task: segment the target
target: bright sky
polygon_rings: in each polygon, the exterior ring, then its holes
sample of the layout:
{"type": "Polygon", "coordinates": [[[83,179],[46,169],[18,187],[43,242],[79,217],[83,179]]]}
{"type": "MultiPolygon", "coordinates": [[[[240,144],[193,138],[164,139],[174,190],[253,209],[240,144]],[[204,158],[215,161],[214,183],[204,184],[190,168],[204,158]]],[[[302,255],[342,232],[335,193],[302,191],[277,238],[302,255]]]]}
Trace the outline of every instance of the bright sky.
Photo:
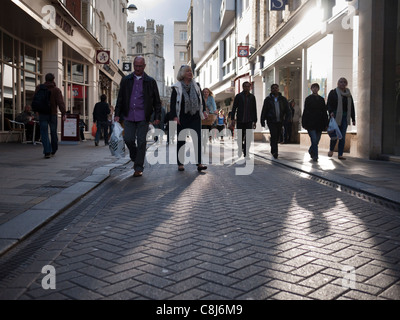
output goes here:
{"type": "Polygon", "coordinates": [[[128,20],[135,22],[135,27],[141,26],[146,27],[146,20],[151,19],[155,21],[155,25],[164,25],[164,43],[165,69],[165,74],[168,79],[172,79],[175,83],[173,68],[174,56],[174,42],[173,37],[174,25],[174,21],[186,21],[190,6],[190,0],[130,0],[128,4],[135,4],[138,10],[133,13],[129,13],[128,20]]]}

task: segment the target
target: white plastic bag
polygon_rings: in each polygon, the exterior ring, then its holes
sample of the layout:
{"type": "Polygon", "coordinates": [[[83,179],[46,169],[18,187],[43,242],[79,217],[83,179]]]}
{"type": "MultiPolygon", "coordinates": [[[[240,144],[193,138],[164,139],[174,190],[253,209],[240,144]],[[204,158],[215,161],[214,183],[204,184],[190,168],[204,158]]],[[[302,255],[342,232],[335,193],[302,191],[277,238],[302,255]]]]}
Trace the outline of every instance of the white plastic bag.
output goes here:
{"type": "Polygon", "coordinates": [[[112,155],[118,158],[122,158],[125,157],[125,144],[123,136],[123,132],[124,130],[120,124],[120,123],[116,122],[114,123],[114,127],[109,143],[109,147],[112,155]]]}
{"type": "Polygon", "coordinates": [[[329,126],[327,131],[332,141],[333,140],[340,140],[343,138],[340,130],[335,119],[332,116],[330,119],[329,126]]]}

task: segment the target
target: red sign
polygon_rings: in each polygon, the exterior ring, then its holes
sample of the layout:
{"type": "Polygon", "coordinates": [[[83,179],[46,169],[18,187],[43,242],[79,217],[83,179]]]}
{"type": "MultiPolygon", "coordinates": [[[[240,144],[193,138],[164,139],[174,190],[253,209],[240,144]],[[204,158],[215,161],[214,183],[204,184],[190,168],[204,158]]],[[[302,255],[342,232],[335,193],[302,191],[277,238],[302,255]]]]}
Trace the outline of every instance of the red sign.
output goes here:
{"type": "Polygon", "coordinates": [[[96,63],[99,64],[109,64],[110,62],[110,51],[104,50],[98,50],[96,54],[96,63]]]}
{"type": "Polygon", "coordinates": [[[239,58],[248,57],[250,56],[250,47],[248,46],[238,46],[238,56],[239,58]]]}

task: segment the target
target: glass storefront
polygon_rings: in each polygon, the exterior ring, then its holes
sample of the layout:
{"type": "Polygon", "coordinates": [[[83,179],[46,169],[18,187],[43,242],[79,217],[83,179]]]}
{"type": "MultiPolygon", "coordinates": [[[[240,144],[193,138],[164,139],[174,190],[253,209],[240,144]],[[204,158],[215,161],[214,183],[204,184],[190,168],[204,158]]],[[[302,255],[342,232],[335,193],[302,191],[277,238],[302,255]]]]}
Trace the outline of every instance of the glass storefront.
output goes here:
{"type": "Polygon", "coordinates": [[[395,138],[396,136],[395,143],[395,153],[396,155],[400,155],[400,6],[398,6],[397,21],[397,28],[396,51],[396,77],[395,81],[396,85],[396,99],[395,120],[395,138]]]}
{"type": "Polygon", "coordinates": [[[4,119],[7,118],[14,121],[17,115],[23,111],[24,106],[31,104],[36,87],[40,82],[42,75],[41,65],[42,55],[41,50],[19,40],[0,30],[0,130],[4,132],[5,128],[4,119]]]}
{"type": "Polygon", "coordinates": [[[89,108],[88,96],[89,88],[89,66],[80,62],[73,61],[65,58],[63,62],[64,74],[63,88],[65,99],[66,109],[72,114],[79,114],[81,119],[83,119],[89,129],[89,108]]]}
{"type": "Polygon", "coordinates": [[[308,90],[308,94],[311,95],[311,85],[314,83],[318,83],[320,86],[320,91],[319,93],[322,97],[327,98],[330,89],[328,87],[328,80],[332,71],[333,67],[332,63],[333,59],[332,55],[333,49],[333,36],[331,35],[326,36],[326,37],[307,49],[307,70],[308,90]]]}

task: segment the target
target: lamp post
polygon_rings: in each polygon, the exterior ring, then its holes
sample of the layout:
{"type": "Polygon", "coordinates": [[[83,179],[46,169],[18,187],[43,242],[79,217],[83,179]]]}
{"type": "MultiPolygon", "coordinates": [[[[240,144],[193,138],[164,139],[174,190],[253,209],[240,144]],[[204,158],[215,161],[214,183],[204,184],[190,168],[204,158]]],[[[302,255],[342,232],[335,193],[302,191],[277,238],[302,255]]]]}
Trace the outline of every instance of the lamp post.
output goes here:
{"type": "Polygon", "coordinates": [[[129,8],[122,8],[122,12],[124,13],[126,9],[127,10],[130,12],[133,12],[137,10],[137,7],[133,4],[132,4],[127,7],[129,8]]]}

